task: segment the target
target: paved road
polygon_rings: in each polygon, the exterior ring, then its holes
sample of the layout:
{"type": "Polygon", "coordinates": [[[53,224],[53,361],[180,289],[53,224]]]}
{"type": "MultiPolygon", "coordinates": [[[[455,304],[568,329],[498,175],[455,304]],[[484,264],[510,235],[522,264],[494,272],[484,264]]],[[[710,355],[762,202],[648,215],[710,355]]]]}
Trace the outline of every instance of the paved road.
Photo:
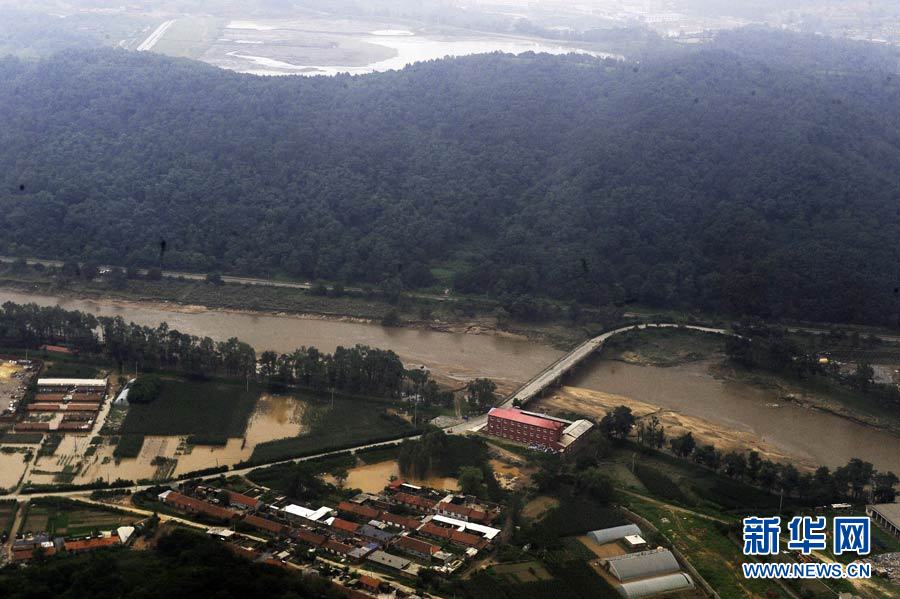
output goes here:
{"type": "MultiPolygon", "coordinates": [[[[253,470],[266,466],[294,463],[300,463],[349,451],[353,452],[397,443],[401,440],[387,441],[365,444],[352,448],[324,452],[299,458],[288,459],[230,470],[226,472],[199,476],[194,478],[201,480],[208,480],[220,477],[223,473],[229,476],[235,475],[239,476],[247,474],[253,470]]],[[[53,491],[30,493],[17,492],[4,495],[0,495],[0,499],[17,499],[21,501],[32,498],[41,497],[79,497],[87,495],[92,491],[83,489],[68,491],[53,491]]],[[[156,483],[152,484],[136,485],[120,488],[123,490],[127,489],[134,492],[148,489],[159,485],[156,483]]],[[[416,439],[421,436],[417,434],[404,438],[416,439]]]]}

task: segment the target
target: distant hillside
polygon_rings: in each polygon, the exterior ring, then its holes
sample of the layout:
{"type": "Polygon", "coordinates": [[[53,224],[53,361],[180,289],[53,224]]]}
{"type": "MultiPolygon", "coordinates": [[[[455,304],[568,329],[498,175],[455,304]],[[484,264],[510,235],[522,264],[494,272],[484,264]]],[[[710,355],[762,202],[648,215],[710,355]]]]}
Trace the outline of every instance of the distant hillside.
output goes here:
{"type": "Polygon", "coordinates": [[[638,65],[576,57],[490,55],[420,64],[399,72],[352,78],[253,78],[192,62],[114,51],[72,51],[41,62],[0,61],[0,253],[155,265],[161,238],[167,241],[166,267],[292,276],[411,287],[434,285],[433,271],[458,290],[503,296],[527,317],[527,297],[542,296],[593,303],[636,301],[657,306],[691,306],[734,313],[882,323],[898,319],[900,267],[900,85],[889,73],[818,68],[804,53],[803,68],[715,47],[677,57],[638,65]]]}

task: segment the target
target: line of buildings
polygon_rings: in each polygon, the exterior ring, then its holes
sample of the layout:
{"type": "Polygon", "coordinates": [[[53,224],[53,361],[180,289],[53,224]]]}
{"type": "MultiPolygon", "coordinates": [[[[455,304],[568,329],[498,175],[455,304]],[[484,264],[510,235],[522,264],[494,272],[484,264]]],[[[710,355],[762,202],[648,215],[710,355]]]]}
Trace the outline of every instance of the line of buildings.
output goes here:
{"type": "Polygon", "coordinates": [[[158,500],[179,511],[240,530],[255,530],[289,543],[295,554],[311,554],[341,563],[362,564],[399,575],[414,577],[421,568],[429,568],[445,574],[453,573],[481,552],[491,548],[501,530],[489,526],[499,514],[499,507],[464,495],[442,493],[428,488],[395,481],[380,494],[361,493],[334,506],[302,506],[284,497],[268,504],[250,495],[203,485],[184,486],[179,490],[167,490],[157,495],[158,500]]]}
{"type": "Polygon", "coordinates": [[[25,406],[26,418],[14,425],[13,429],[17,432],[48,432],[52,431],[71,432],[89,432],[93,427],[99,412],[107,396],[108,388],[108,379],[40,378],[37,382],[37,389],[33,400],[25,406]]]}

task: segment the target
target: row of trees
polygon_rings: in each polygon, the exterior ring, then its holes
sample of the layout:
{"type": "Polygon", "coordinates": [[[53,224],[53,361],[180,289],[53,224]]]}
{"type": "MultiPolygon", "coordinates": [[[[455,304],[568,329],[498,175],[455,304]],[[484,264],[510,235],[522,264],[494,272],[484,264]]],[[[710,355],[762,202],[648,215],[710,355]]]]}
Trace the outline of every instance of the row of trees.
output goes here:
{"type": "Polygon", "coordinates": [[[743,452],[736,451],[722,452],[711,444],[698,444],[691,431],[669,439],[655,414],[638,422],[629,407],[618,406],[606,414],[599,427],[608,438],[616,440],[626,439],[634,430],[639,443],[658,450],[668,447],[675,456],[692,461],[712,470],[770,491],[797,498],[805,503],[818,505],[848,500],[856,502],[871,499],[877,502],[893,502],[896,496],[895,486],[900,482],[894,472],[878,472],[871,463],[855,458],[833,471],[823,465],[814,472],[801,472],[792,464],[778,463],[762,458],[757,451],[743,452]]]}
{"type": "MultiPolygon", "coordinates": [[[[70,311],[57,307],[42,307],[35,304],[19,305],[7,301],[0,310],[0,340],[4,345],[31,348],[50,343],[63,344],[82,353],[102,356],[113,361],[123,370],[153,371],[163,368],[180,370],[193,375],[217,375],[251,379],[277,386],[299,385],[316,391],[334,390],[348,393],[407,399],[426,405],[436,404],[447,405],[453,401],[452,392],[443,390],[424,368],[406,369],[395,352],[360,345],[350,348],[338,347],[331,355],[312,347],[302,347],[290,353],[261,352],[258,368],[256,352],[250,345],[235,338],[221,342],[182,333],[163,323],[156,328],[126,322],[120,317],[98,317],[78,311],[70,311]]],[[[478,381],[477,389],[494,384],[489,381],[478,381]]]]}
{"type": "MultiPolygon", "coordinates": [[[[758,368],[798,378],[807,378],[815,376],[827,377],[844,385],[893,404],[900,405],[900,387],[894,384],[882,384],[874,381],[874,371],[871,365],[862,360],[858,361],[855,370],[849,373],[842,373],[833,361],[820,362],[816,352],[804,350],[791,336],[787,330],[755,322],[735,327],[736,336],[729,336],[726,341],[726,354],[730,360],[747,368],[758,368]]],[[[847,351],[877,347],[882,341],[874,337],[862,338],[856,333],[847,337],[836,332],[828,337],[847,351]]]]}
{"type": "Polygon", "coordinates": [[[301,347],[293,352],[281,354],[271,351],[265,351],[260,355],[259,372],[261,379],[273,385],[298,385],[318,391],[332,389],[348,393],[363,394],[406,399],[427,405],[437,404],[446,405],[452,402],[452,393],[441,389],[425,368],[406,369],[397,354],[392,351],[357,345],[351,348],[338,347],[333,354],[324,353],[313,347],[301,347]]]}

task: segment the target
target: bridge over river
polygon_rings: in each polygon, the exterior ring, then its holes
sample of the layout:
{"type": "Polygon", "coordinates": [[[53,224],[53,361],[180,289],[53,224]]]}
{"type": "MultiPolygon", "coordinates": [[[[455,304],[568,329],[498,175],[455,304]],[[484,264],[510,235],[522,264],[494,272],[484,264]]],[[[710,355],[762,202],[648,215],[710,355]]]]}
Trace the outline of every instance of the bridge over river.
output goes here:
{"type": "Polygon", "coordinates": [[[616,335],[635,329],[658,328],[680,328],[722,335],[730,334],[727,330],[700,326],[671,324],[639,324],[612,330],[587,340],[546,368],[504,400],[499,406],[504,407],[512,407],[514,403],[524,405],[537,396],[541,395],[544,390],[559,383],[562,377],[603,346],[607,340],[616,335]]]}

